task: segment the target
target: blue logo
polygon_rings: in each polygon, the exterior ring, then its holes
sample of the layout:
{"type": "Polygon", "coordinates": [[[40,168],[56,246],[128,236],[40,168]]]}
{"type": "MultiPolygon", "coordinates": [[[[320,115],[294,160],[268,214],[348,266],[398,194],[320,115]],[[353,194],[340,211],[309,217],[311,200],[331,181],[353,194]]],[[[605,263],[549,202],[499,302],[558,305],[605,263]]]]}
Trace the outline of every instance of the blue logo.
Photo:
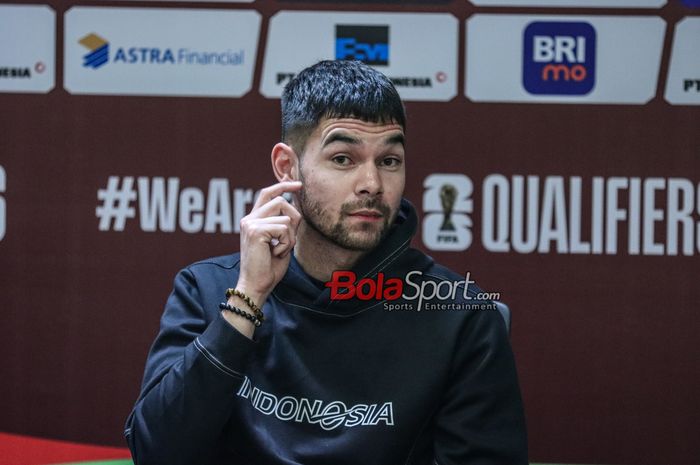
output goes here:
{"type": "Polygon", "coordinates": [[[85,36],[78,41],[79,43],[89,50],[89,53],[83,56],[84,61],[82,66],[96,69],[102,66],[108,62],[109,50],[109,42],[95,33],[92,33],[85,36]]]}
{"type": "Polygon", "coordinates": [[[700,7],[700,0],[683,0],[683,2],[686,6],[691,7],[700,7]]]}
{"type": "MultiPolygon", "coordinates": [[[[152,47],[122,47],[114,46],[112,63],[131,65],[135,64],[158,65],[175,65],[206,66],[214,65],[223,66],[239,66],[245,62],[245,53],[244,49],[236,50],[228,49],[224,51],[200,51],[182,47],[177,49],[152,47]]],[[[108,41],[94,33],[82,37],[78,42],[90,51],[83,56],[83,66],[95,69],[102,67],[110,61],[110,45],[108,41]]]]}
{"type": "Polygon", "coordinates": [[[389,65],[389,26],[344,25],[336,25],[335,58],[343,60],[358,60],[370,65],[389,65]]]}
{"type": "Polygon", "coordinates": [[[596,50],[596,32],[592,25],[582,22],[532,22],[526,28],[524,34],[523,85],[527,92],[538,95],[586,95],[594,88],[595,82],[596,50]]]}

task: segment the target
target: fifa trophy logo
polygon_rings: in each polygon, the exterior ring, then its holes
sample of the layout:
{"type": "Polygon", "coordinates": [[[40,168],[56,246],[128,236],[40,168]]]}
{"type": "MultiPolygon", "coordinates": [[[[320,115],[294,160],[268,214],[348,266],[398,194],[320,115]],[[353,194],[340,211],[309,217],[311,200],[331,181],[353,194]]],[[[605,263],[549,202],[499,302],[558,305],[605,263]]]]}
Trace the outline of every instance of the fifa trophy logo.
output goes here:
{"type": "Polygon", "coordinates": [[[451,219],[451,217],[457,195],[457,189],[451,184],[444,184],[440,190],[440,199],[444,215],[444,219],[440,228],[441,231],[455,231],[455,227],[451,219]]]}

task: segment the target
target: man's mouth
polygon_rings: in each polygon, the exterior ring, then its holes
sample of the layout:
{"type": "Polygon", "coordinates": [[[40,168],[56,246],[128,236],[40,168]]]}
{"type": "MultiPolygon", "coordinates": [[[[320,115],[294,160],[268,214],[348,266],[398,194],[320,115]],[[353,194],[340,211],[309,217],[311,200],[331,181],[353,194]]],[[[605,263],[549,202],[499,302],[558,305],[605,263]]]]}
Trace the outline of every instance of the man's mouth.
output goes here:
{"type": "Polygon", "coordinates": [[[370,220],[378,220],[382,218],[383,214],[377,210],[361,209],[363,210],[358,210],[354,212],[349,213],[348,216],[354,217],[359,219],[370,220]]]}

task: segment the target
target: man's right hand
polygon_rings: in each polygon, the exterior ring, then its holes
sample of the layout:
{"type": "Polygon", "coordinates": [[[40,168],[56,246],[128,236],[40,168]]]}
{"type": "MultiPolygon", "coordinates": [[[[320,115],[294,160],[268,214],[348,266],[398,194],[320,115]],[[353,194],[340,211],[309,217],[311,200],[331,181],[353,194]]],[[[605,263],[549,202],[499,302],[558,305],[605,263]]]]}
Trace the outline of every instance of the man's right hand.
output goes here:
{"type": "Polygon", "coordinates": [[[287,192],[297,192],[303,187],[301,181],[284,181],[262,189],[250,213],[241,219],[240,244],[240,273],[236,288],[252,299],[261,308],[270,293],[286,273],[296,241],[296,234],[301,218],[301,213],[281,195],[287,192]]]}

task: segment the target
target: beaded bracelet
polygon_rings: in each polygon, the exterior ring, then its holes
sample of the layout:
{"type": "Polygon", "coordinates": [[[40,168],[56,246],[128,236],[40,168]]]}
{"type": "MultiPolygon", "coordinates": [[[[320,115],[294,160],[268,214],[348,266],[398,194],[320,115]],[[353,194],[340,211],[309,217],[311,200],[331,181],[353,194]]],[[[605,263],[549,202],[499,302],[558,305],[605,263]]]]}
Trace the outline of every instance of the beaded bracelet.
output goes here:
{"type": "Polygon", "coordinates": [[[260,327],[262,323],[260,319],[253,315],[237,307],[231,305],[223,302],[218,305],[221,310],[227,310],[232,312],[247,319],[253,323],[255,327],[260,327]]]}
{"type": "Polygon", "coordinates": [[[234,295],[242,299],[253,311],[257,319],[264,322],[264,315],[260,307],[255,304],[251,298],[246,295],[242,292],[234,288],[227,289],[225,294],[227,299],[234,295]]]}

